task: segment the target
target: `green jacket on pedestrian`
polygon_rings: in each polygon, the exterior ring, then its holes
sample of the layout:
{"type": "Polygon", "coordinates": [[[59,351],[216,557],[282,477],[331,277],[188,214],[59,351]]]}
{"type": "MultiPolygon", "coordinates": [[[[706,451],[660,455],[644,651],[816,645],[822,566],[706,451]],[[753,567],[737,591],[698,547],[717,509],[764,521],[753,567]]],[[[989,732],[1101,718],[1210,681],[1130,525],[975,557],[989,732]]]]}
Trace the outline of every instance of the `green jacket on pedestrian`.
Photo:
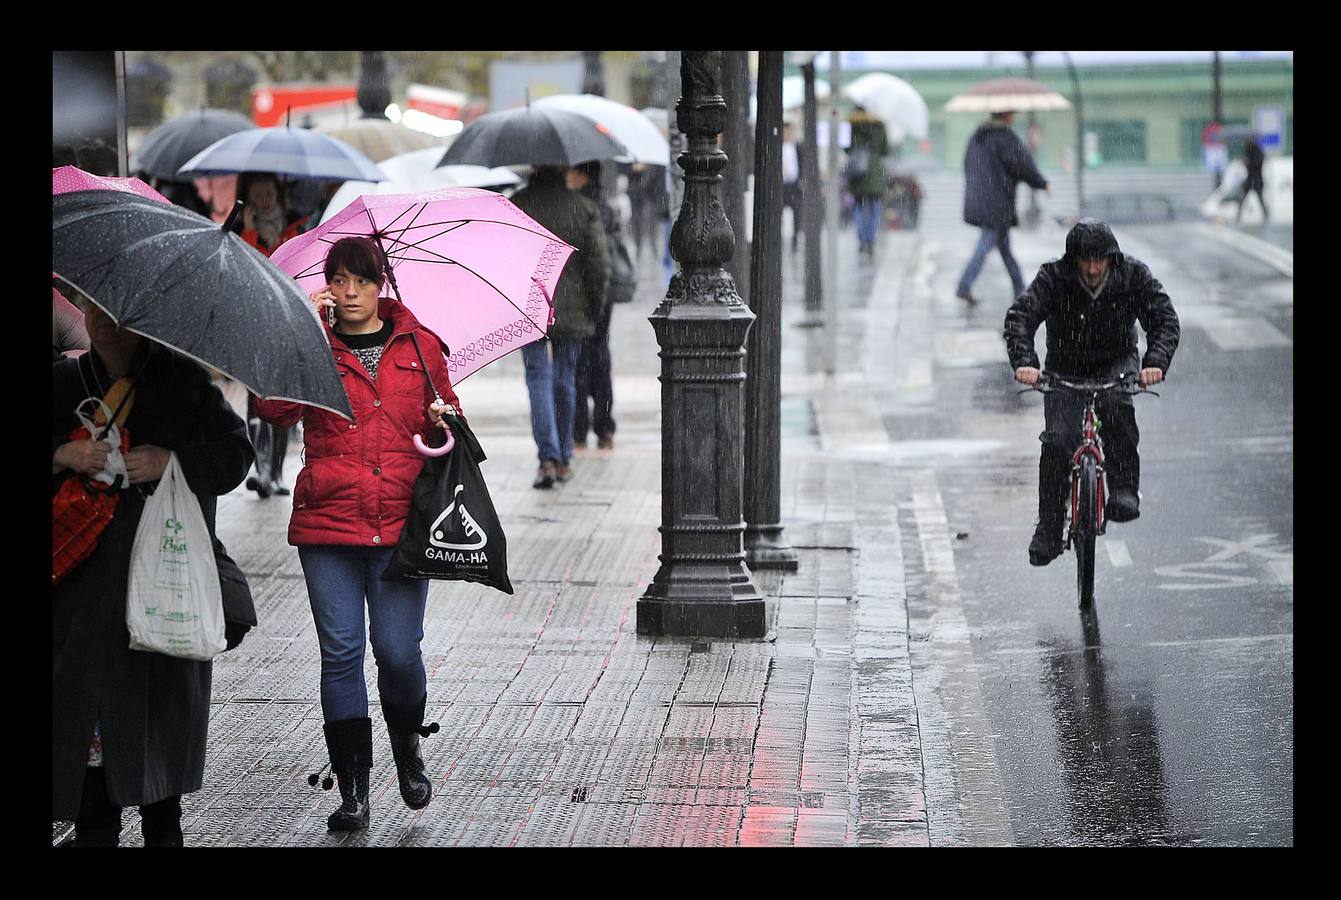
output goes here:
{"type": "Polygon", "coordinates": [[[558,237],[577,249],[570,257],[556,288],[554,298],[555,318],[548,333],[560,337],[584,338],[593,335],[604,312],[611,265],[600,209],[591,200],[566,187],[562,168],[537,167],[528,184],[510,197],[512,203],[558,237]]]}
{"type": "Polygon", "coordinates": [[[866,148],[867,162],[864,175],[848,178],[848,188],[855,197],[884,197],[888,186],[885,159],[889,152],[889,147],[886,128],[882,120],[860,109],[850,115],[851,137],[848,150],[849,158],[861,148],[866,148]]]}

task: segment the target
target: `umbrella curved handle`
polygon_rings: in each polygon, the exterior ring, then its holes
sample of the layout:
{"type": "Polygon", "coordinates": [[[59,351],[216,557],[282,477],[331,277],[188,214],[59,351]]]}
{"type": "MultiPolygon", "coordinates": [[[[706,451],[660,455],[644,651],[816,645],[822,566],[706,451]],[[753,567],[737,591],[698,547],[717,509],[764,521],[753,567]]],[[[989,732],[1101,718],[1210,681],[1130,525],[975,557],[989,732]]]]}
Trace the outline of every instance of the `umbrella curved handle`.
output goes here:
{"type": "Polygon", "coordinates": [[[453,449],[455,442],[454,436],[449,430],[446,435],[446,442],[440,447],[431,447],[424,442],[421,436],[417,433],[413,435],[413,443],[418,452],[427,457],[440,457],[445,455],[453,449]]]}

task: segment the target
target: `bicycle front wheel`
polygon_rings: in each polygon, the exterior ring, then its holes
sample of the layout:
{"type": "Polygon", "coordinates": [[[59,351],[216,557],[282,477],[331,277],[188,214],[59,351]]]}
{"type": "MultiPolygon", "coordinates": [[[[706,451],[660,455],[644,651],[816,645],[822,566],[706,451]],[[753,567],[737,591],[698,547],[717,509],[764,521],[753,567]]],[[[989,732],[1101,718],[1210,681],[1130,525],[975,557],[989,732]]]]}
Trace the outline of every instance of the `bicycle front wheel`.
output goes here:
{"type": "Polygon", "coordinates": [[[1095,460],[1087,455],[1081,463],[1076,482],[1077,497],[1075,520],[1072,524],[1072,545],[1076,556],[1077,572],[1077,589],[1080,609],[1088,609],[1092,607],[1094,599],[1094,584],[1097,526],[1096,522],[1098,475],[1095,460]]]}

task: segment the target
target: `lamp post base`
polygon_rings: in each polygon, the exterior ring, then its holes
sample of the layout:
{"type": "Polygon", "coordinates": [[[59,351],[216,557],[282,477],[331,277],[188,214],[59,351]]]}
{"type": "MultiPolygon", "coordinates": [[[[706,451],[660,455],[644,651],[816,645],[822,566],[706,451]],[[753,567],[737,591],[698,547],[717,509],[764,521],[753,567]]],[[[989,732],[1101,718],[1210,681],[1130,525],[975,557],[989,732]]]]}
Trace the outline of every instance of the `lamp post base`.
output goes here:
{"type": "Polygon", "coordinates": [[[637,604],[637,633],[642,635],[709,638],[735,640],[757,640],[767,634],[764,598],[756,590],[743,566],[690,566],[680,563],[671,571],[664,564],[637,604]]]}
{"type": "Polygon", "coordinates": [[[779,524],[761,526],[747,525],[744,536],[745,561],[751,570],[771,569],[792,572],[799,571],[799,558],[795,550],[788,544],[783,536],[783,526],[779,524]]]}

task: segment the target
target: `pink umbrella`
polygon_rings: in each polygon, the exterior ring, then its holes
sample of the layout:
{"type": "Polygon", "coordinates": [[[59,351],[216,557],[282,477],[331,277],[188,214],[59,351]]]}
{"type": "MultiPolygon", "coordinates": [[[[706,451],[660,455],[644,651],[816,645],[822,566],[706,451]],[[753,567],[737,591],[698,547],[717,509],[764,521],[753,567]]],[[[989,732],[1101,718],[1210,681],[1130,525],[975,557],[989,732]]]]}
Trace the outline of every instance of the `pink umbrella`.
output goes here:
{"type": "Polygon", "coordinates": [[[314,230],[283,243],[269,259],[297,279],[308,294],[324,287],[323,262],[332,243],[349,236],[372,237],[381,243],[390,264],[393,291],[425,326],[442,338],[449,348],[448,369],[454,384],[510,352],[543,337],[553,320],[552,297],[563,269],[573,249],[496,192],[472,188],[448,188],[414,194],[364,195],[314,230]]]}
{"type": "Polygon", "coordinates": [[[53,168],[53,195],[84,190],[117,190],[140,195],[164,203],[171,203],[168,199],[140,179],[97,176],[71,165],[53,168]]]}

